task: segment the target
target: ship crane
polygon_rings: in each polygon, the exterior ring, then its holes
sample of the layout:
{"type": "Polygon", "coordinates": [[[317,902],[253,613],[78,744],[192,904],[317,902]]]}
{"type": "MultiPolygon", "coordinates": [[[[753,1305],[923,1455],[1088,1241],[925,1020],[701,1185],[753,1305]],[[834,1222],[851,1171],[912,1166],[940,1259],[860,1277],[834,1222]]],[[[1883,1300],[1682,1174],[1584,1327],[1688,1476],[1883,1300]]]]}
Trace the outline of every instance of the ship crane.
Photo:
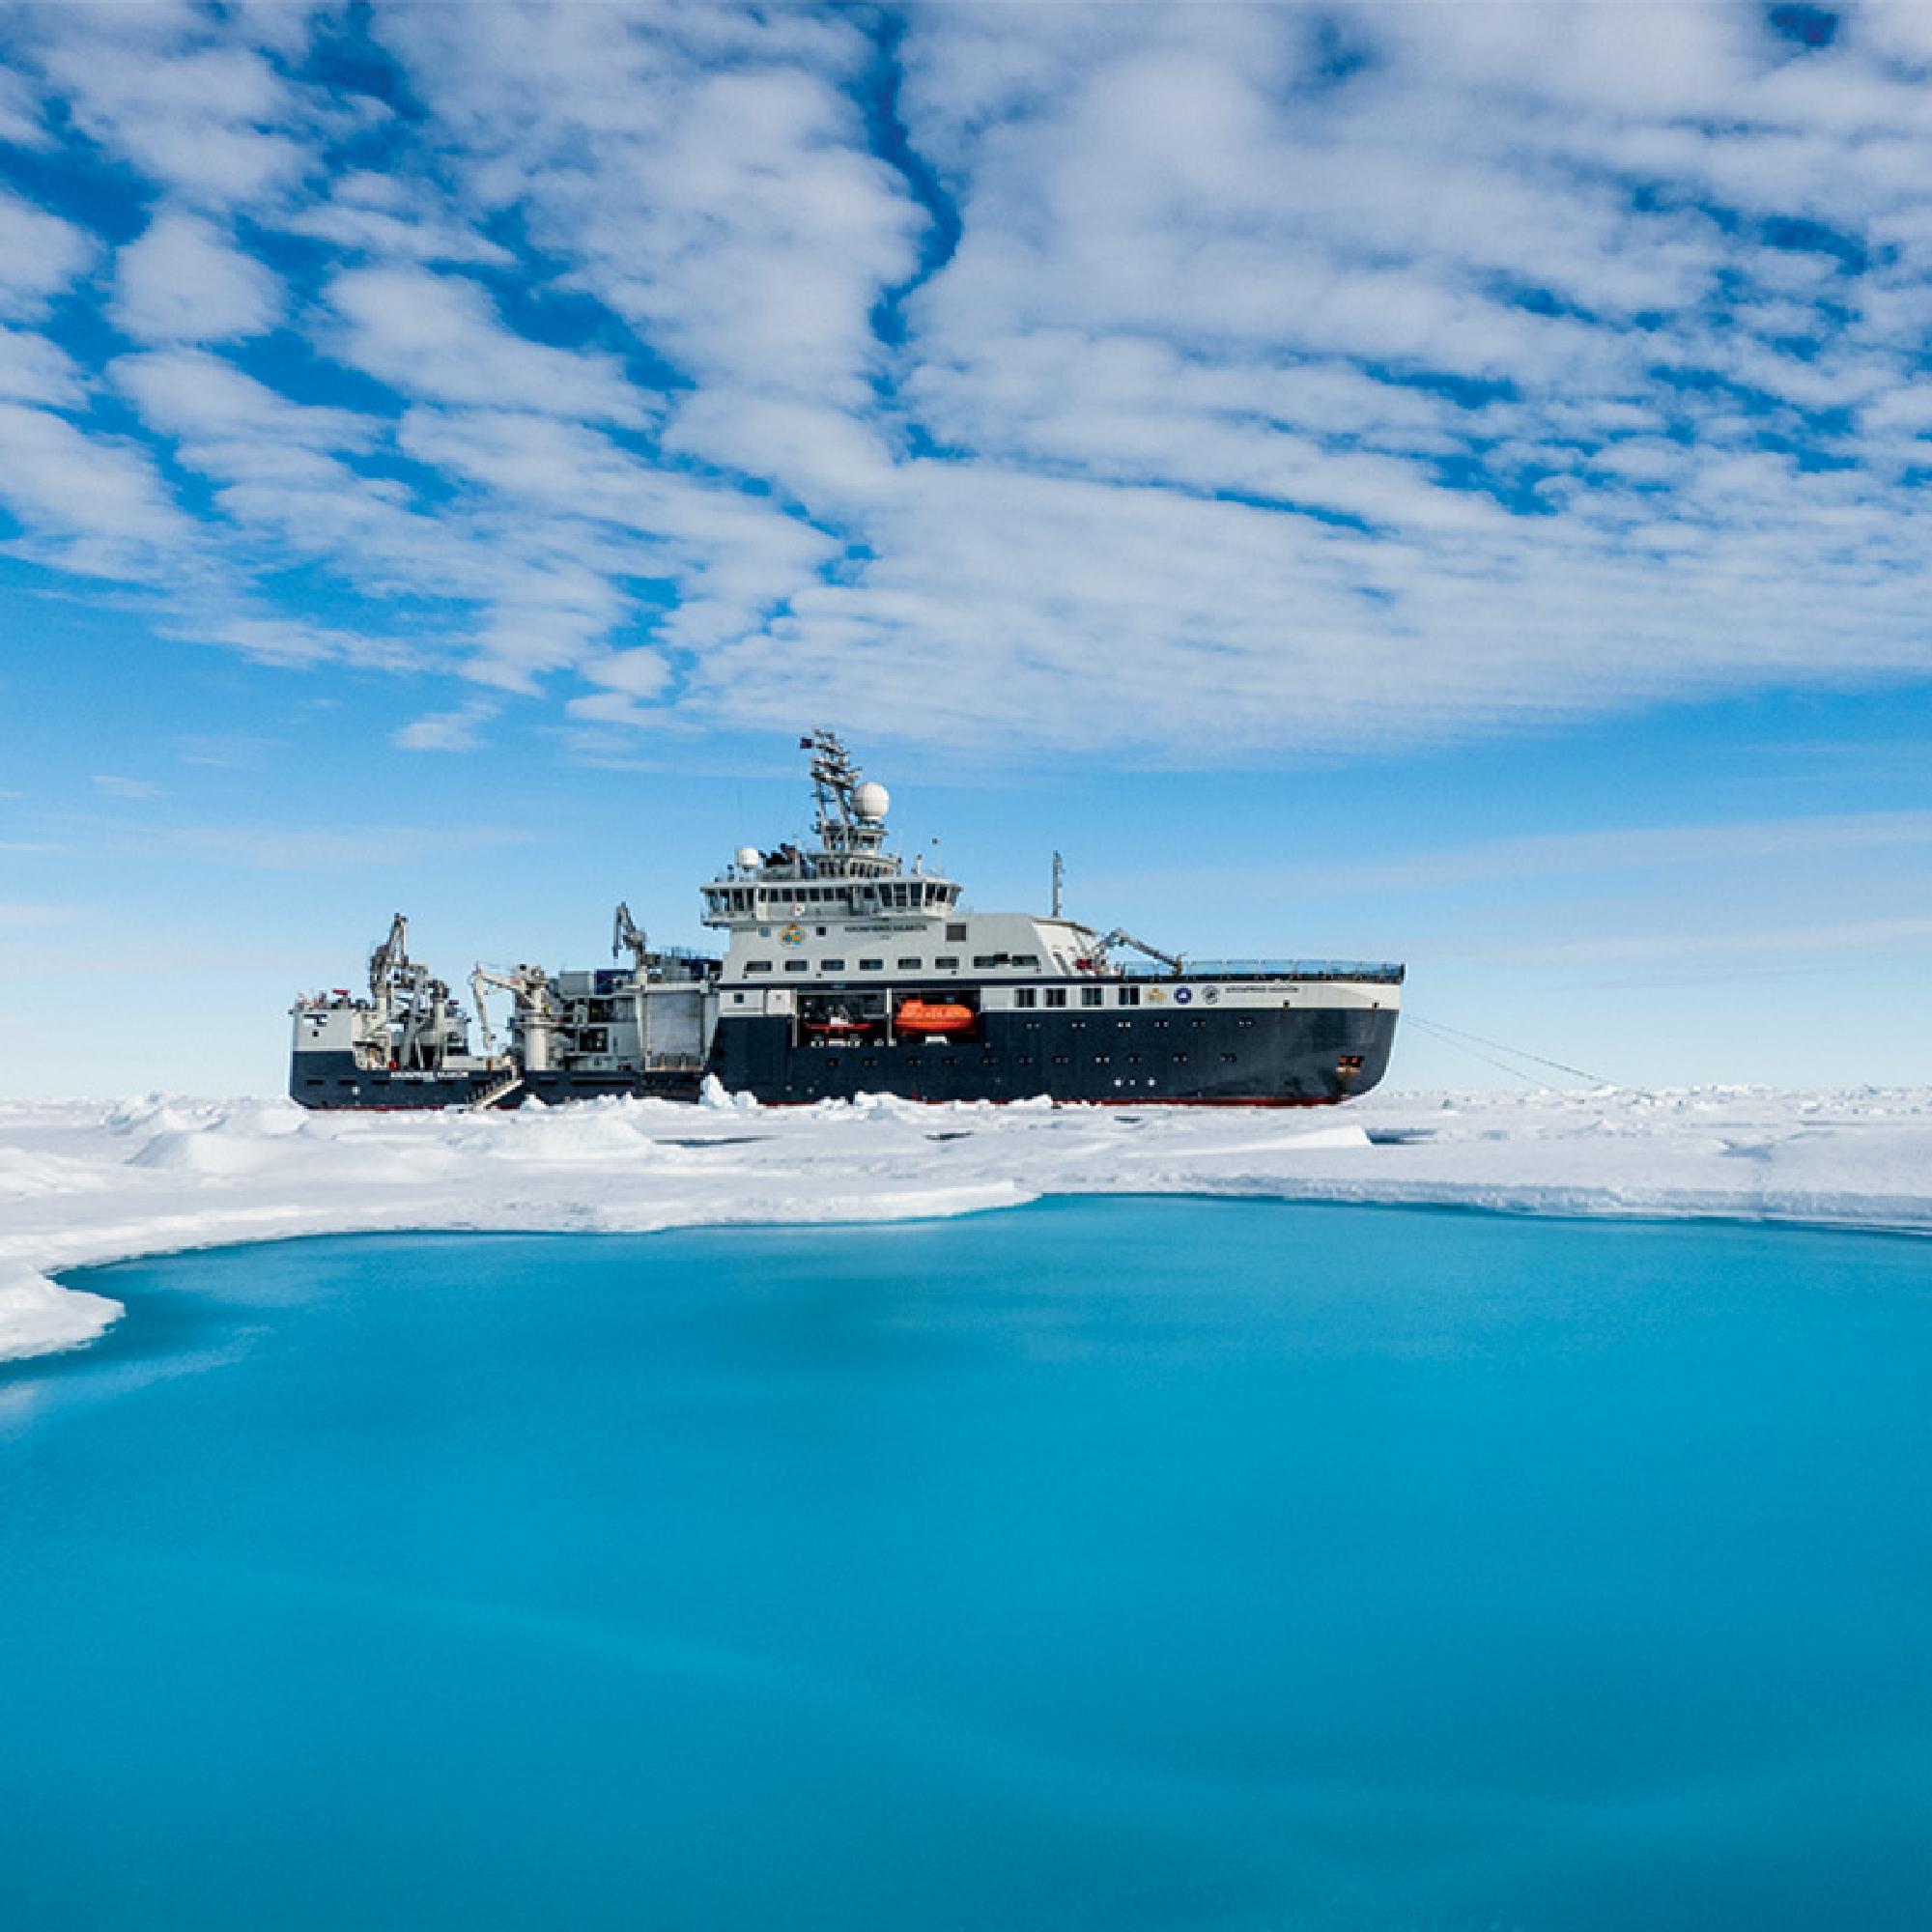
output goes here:
{"type": "Polygon", "coordinates": [[[407,950],[408,923],[406,916],[399,912],[394,915],[388,935],[371,956],[369,974],[371,997],[380,1003],[385,1003],[408,973],[410,965],[407,950]]]}
{"type": "Polygon", "coordinates": [[[1108,963],[1108,956],[1115,946],[1124,946],[1171,969],[1177,976],[1185,971],[1183,955],[1170,954],[1134,936],[1123,928],[1117,927],[1094,943],[1089,953],[1089,961],[1095,969],[1104,970],[1108,963]]]}
{"type": "Polygon", "coordinates": [[[486,1005],[486,988],[494,987],[510,993],[523,1025],[526,1066],[540,1071],[549,1065],[550,1036],[555,1021],[550,1007],[548,977],[541,968],[523,964],[506,972],[478,965],[469,978],[486,1058],[496,1057],[496,1042],[486,1005]]]}
{"type": "Polygon", "coordinates": [[[395,914],[387,936],[370,956],[369,980],[374,1025],[370,1037],[371,1046],[393,1066],[422,1067],[440,1065],[447,1049],[450,1018],[449,987],[408,955],[408,921],[402,913],[395,914]]]}
{"type": "Polygon", "coordinates": [[[645,934],[636,924],[627,902],[620,902],[615,909],[611,949],[611,959],[616,960],[626,949],[630,951],[635,960],[636,977],[640,983],[646,979],[647,944],[645,934]]]}

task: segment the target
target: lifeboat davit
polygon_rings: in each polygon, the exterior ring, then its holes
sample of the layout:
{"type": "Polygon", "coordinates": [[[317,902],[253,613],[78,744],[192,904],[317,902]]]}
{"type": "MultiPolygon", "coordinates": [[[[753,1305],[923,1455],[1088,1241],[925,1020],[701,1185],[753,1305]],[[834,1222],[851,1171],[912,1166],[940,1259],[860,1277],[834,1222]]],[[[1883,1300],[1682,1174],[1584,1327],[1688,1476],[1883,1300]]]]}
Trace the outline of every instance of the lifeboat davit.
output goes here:
{"type": "Polygon", "coordinates": [[[895,1016],[895,1024],[900,1032],[926,1035],[945,1035],[970,1031],[978,1015],[971,1007],[955,1002],[933,1002],[912,999],[901,1004],[895,1016]]]}

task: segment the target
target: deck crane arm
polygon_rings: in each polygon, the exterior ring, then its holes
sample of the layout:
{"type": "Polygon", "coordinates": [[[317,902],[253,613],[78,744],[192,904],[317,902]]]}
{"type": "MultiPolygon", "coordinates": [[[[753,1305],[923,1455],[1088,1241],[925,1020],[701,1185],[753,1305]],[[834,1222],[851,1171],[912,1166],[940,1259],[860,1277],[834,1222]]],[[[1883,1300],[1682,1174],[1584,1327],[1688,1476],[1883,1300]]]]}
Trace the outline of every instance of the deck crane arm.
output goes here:
{"type": "Polygon", "coordinates": [[[486,988],[495,987],[512,994],[518,1009],[540,1014],[548,1011],[548,980],[542,969],[525,965],[504,972],[478,964],[469,977],[469,984],[486,1058],[496,1056],[496,1043],[487,1009],[486,988]]]}
{"type": "Polygon", "coordinates": [[[388,935],[371,956],[369,974],[371,996],[379,999],[393,986],[408,963],[407,942],[408,923],[405,915],[399,912],[394,915],[388,935]]]}
{"type": "Polygon", "coordinates": [[[645,977],[647,951],[646,935],[636,924],[627,902],[619,902],[614,915],[611,955],[614,961],[626,950],[630,951],[636,963],[637,976],[640,980],[645,977]]]}
{"type": "Polygon", "coordinates": [[[1089,956],[1104,967],[1111,950],[1117,946],[1124,946],[1170,968],[1177,976],[1184,971],[1184,956],[1166,952],[1134,936],[1123,928],[1117,927],[1098,940],[1089,956]]]}

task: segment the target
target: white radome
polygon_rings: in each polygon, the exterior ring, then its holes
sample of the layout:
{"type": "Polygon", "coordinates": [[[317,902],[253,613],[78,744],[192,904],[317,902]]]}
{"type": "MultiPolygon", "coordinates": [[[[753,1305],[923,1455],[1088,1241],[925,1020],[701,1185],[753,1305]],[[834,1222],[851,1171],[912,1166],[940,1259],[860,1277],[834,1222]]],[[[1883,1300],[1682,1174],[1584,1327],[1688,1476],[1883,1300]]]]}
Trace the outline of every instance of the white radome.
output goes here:
{"type": "Polygon", "coordinates": [[[884,820],[890,806],[890,794],[885,786],[875,781],[867,781],[858,786],[853,795],[854,810],[861,819],[869,822],[884,820]]]}
{"type": "Polygon", "coordinates": [[[760,866],[762,858],[760,850],[754,846],[746,845],[738,848],[735,854],[736,863],[741,868],[752,869],[760,866]]]}

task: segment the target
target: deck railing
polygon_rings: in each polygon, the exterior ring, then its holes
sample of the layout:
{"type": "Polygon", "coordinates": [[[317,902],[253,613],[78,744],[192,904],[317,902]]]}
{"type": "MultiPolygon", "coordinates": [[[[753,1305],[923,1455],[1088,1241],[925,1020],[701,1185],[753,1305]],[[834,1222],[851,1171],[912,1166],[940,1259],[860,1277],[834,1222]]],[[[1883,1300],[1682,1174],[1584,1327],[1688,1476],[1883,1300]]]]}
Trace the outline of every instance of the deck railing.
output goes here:
{"type": "Polygon", "coordinates": [[[1206,959],[1187,958],[1180,976],[1152,961],[1121,961],[1123,974],[1132,979],[1234,980],[1286,979],[1299,980],[1366,980],[1379,983],[1402,984],[1406,967],[1401,963],[1323,959],[1281,959],[1256,958],[1206,959]]]}

